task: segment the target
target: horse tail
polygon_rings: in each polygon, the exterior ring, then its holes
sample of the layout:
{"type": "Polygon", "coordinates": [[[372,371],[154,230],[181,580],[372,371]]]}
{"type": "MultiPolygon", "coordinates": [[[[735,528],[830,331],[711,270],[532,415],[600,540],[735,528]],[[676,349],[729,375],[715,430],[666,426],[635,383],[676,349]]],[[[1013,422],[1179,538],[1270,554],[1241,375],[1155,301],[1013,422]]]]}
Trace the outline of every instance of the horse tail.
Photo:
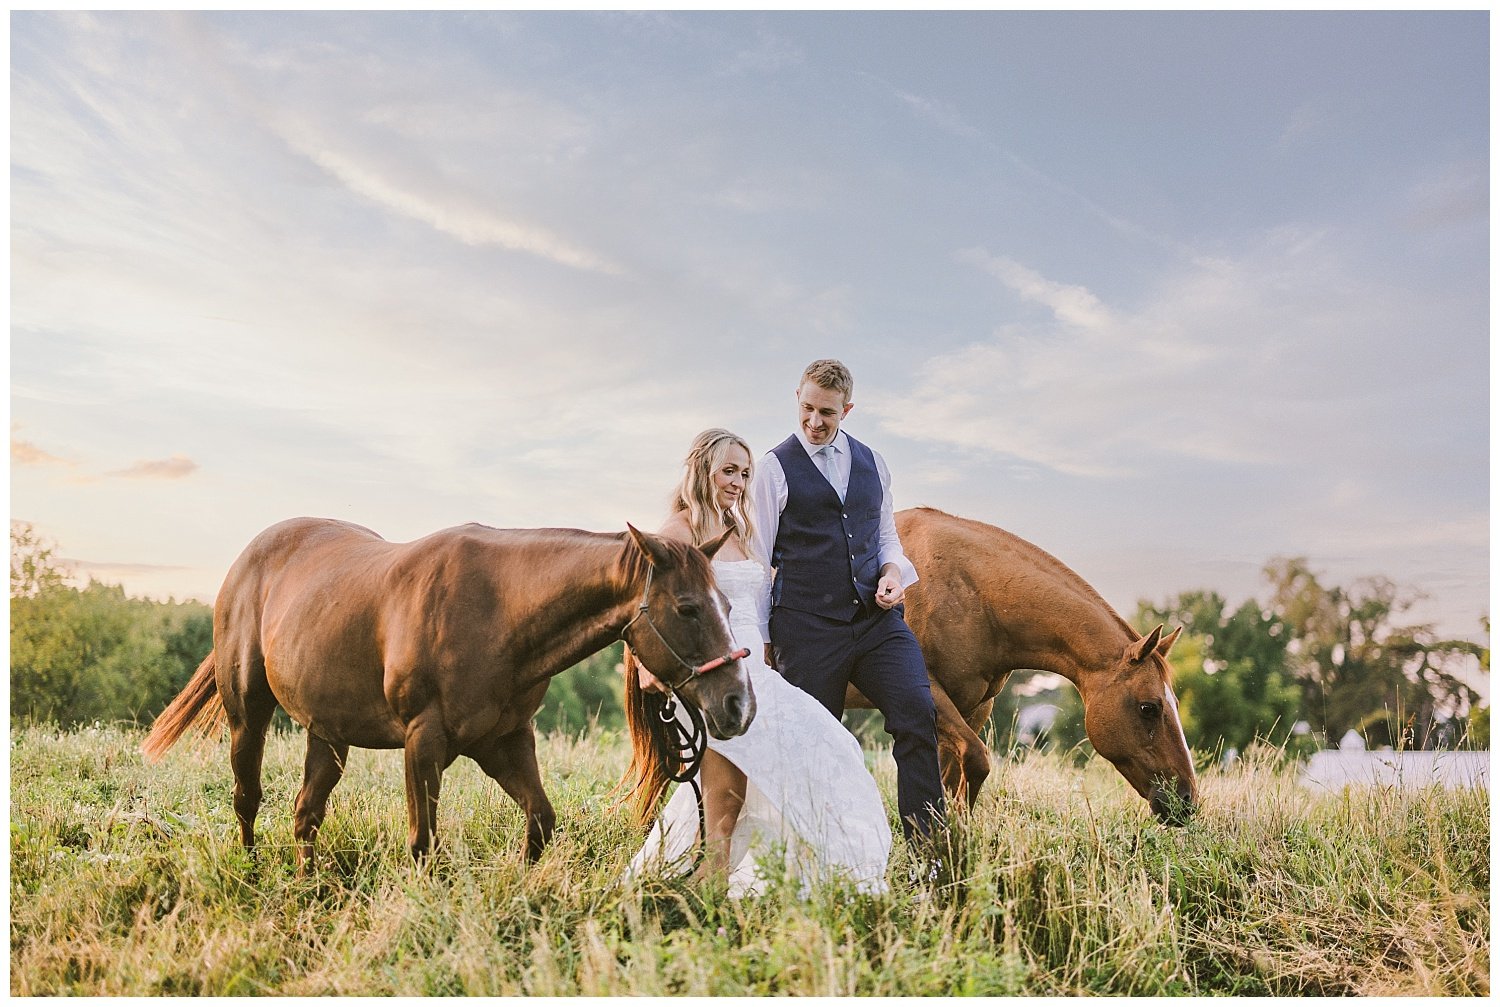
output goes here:
{"type": "Polygon", "coordinates": [[[666,700],[661,694],[641,689],[635,660],[627,644],[624,651],[624,706],[631,743],[631,759],[624,775],[613,791],[623,794],[619,803],[629,803],[638,825],[644,828],[650,824],[666,788],[681,768],[681,761],[667,734],[667,727],[661,716],[666,700]]]}
{"type": "Polygon", "coordinates": [[[218,734],[224,726],[226,715],[217,687],[214,654],[211,650],[187,684],[155,720],[150,731],[140,747],[147,763],[156,763],[190,728],[204,738],[218,734]]]}

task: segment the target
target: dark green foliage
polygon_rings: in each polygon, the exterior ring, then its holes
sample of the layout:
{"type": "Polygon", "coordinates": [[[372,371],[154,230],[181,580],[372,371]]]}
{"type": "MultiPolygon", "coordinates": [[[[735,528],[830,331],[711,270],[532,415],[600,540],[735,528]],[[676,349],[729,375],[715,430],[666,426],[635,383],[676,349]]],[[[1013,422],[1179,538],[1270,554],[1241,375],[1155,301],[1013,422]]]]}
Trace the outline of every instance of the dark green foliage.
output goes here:
{"type": "Polygon", "coordinates": [[[589,658],[555,676],[549,686],[542,705],[534,718],[537,729],[544,731],[556,731],[575,734],[593,725],[614,730],[624,730],[623,682],[620,668],[623,661],[623,644],[616,642],[589,658]]]}
{"type": "Polygon", "coordinates": [[[1370,747],[1429,748],[1474,742],[1467,736],[1476,721],[1487,734],[1487,718],[1472,715],[1479,698],[1463,675],[1488,667],[1488,649],[1479,643],[1439,638],[1430,625],[1405,625],[1399,620],[1417,598],[1383,577],[1362,578],[1347,586],[1325,586],[1303,558],[1279,558],[1264,568],[1272,596],[1264,605],[1251,599],[1230,614],[1222,596],[1208,591],[1188,591],[1160,606],[1141,603],[1135,624],[1143,631],[1159,623],[1181,624],[1186,632],[1171,654],[1188,742],[1198,749],[1244,748],[1260,738],[1280,747],[1336,743],[1350,728],[1362,733],[1370,747]],[[1299,719],[1309,724],[1312,734],[1299,742],[1290,732],[1299,719]]]}
{"type": "Polygon", "coordinates": [[[1171,654],[1184,729],[1190,745],[1198,749],[1233,748],[1242,751],[1259,738],[1284,746],[1299,716],[1301,693],[1288,667],[1288,631],[1280,619],[1251,600],[1229,613],[1225,599],[1216,592],[1190,591],[1160,607],[1141,604],[1135,622],[1143,632],[1158,624],[1181,625],[1185,630],[1171,654]]]}
{"type": "Polygon", "coordinates": [[[1294,671],[1303,691],[1304,709],[1309,720],[1332,741],[1351,729],[1359,730],[1373,744],[1425,749],[1454,741],[1435,729],[1441,716],[1466,715],[1480,697],[1460,676],[1465,665],[1487,662],[1487,649],[1469,641],[1440,639],[1429,625],[1404,625],[1397,621],[1418,599],[1383,577],[1364,578],[1347,587],[1324,587],[1302,558],[1274,560],[1265,570],[1273,589],[1271,606],[1301,644],[1294,671]]]}
{"type": "Polygon", "coordinates": [[[12,528],[10,688],[12,719],[56,722],[65,725],[96,721],[149,720],[176,694],[211,647],[212,619],[210,607],[196,603],[159,602],[127,597],[122,587],[92,581],[81,590],[67,585],[49,546],[39,541],[29,525],[12,528]]]}

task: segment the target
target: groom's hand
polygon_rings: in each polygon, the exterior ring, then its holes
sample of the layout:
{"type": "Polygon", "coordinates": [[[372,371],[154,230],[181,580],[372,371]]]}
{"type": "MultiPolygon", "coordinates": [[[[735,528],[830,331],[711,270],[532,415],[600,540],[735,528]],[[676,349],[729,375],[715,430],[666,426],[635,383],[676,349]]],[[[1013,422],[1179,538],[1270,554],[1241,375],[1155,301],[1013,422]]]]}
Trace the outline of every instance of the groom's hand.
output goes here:
{"type": "Polygon", "coordinates": [[[775,658],[774,646],[769,642],[764,645],[764,663],[770,669],[779,671],[775,658]]]}
{"type": "Polygon", "coordinates": [[[898,576],[892,572],[884,575],[878,580],[875,602],[883,609],[890,609],[901,603],[904,596],[904,589],[898,576]]]}

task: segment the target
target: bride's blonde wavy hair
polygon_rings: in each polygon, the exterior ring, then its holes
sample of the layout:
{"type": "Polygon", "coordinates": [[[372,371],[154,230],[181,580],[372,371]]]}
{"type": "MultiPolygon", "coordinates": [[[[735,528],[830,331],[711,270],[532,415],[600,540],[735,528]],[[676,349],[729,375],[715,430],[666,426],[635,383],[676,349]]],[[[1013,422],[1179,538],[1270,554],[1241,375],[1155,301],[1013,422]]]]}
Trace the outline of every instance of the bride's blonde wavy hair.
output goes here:
{"type": "Polygon", "coordinates": [[[695,437],[684,461],[684,472],[672,496],[671,513],[686,511],[694,545],[700,545],[719,537],[727,527],[734,527],[748,550],[754,532],[749,507],[749,484],[733,508],[726,512],[718,510],[713,475],[724,464],[730,450],[737,445],[753,460],[754,455],[746,441],[730,431],[720,428],[711,428],[700,433],[695,437]]]}
{"type": "MultiPolygon", "coordinates": [[[[660,716],[668,697],[641,689],[629,646],[624,650],[624,704],[632,751],[630,763],[616,789],[631,804],[638,826],[648,826],[673,775],[680,774],[684,765],[660,716]]],[[[731,511],[719,511],[712,475],[723,465],[731,448],[739,445],[752,460],[755,456],[745,440],[723,428],[711,428],[696,435],[684,461],[684,472],[672,496],[671,513],[686,511],[693,542],[696,546],[718,539],[728,527],[734,527],[748,551],[754,532],[750,514],[748,485],[731,511]]]]}

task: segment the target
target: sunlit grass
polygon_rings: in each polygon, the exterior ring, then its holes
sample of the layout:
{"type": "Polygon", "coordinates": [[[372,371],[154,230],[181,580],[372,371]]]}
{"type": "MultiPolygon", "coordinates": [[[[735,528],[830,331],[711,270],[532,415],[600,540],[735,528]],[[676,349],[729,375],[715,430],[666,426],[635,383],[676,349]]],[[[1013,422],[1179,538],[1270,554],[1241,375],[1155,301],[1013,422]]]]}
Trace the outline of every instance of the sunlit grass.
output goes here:
{"type": "MultiPolygon", "coordinates": [[[[1058,756],[1000,762],[973,814],[959,818],[951,838],[954,880],[933,891],[907,884],[907,851],[898,840],[887,898],[868,898],[829,888],[802,902],[789,884],[758,899],[731,901],[719,887],[675,879],[624,890],[614,883],[641,838],[608,794],[627,756],[618,736],[545,737],[539,753],[561,831],[537,865],[522,863],[522,814],[497,787],[462,759],[445,776],[440,822],[442,854],[419,869],[408,860],[400,753],[355,751],[320,838],[320,869],[312,879],[295,875],[289,812],[301,775],[302,736],[273,734],[267,753],[260,853],[252,862],[237,846],[225,744],[178,751],[150,769],[135,754],[140,732],[108,728],[70,732],[22,728],[11,737],[11,993],[21,995],[592,995],[1345,994],[1478,995],[1489,992],[1489,801],[1485,791],[1362,789],[1325,797],[1302,789],[1271,753],[1252,754],[1229,770],[1204,773],[1202,814],[1186,829],[1161,828],[1109,767],[1095,760],[1080,770],[1058,756]]],[[[890,806],[895,772],[885,752],[871,760],[890,806]]]]}

